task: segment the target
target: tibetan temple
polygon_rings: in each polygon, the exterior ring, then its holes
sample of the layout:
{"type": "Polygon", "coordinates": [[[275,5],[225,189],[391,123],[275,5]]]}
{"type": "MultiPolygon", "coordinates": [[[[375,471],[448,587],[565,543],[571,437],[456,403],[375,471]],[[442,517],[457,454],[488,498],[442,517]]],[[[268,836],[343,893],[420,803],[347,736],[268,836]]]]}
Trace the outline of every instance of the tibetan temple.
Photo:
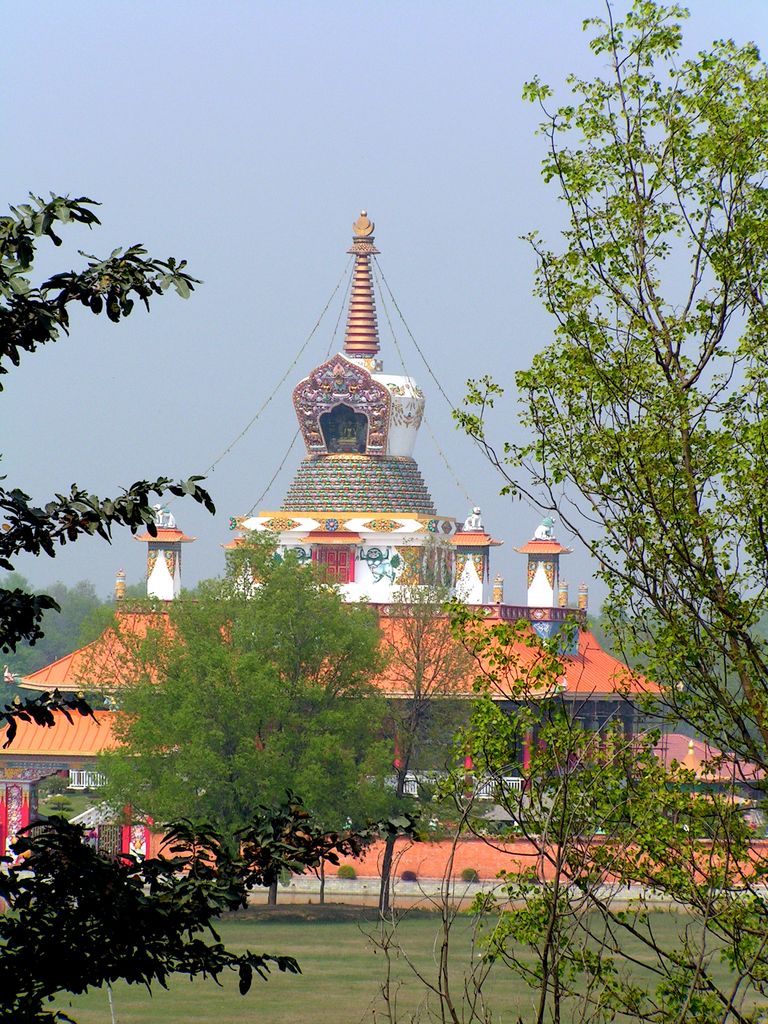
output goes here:
{"type": "MultiPolygon", "coordinates": [[[[570,606],[568,588],[560,576],[560,559],[570,551],[556,539],[553,521],[544,519],[528,542],[515,549],[526,558],[520,569],[527,572],[527,603],[523,606],[505,604],[500,577],[491,585],[491,549],[500,543],[486,531],[479,507],[460,520],[437,510],[413,454],[425,406],[424,394],[413,377],[385,372],[380,350],[371,261],[376,252],[373,223],[364,211],[354,224],[351,248],[354,268],[343,349],[317,367],[294,387],[293,404],[306,452],[279,508],[232,521],[242,538],[250,531],[269,532],[276,537],[279,553],[293,552],[298,562],[322,565],[348,601],[370,601],[379,611],[384,642],[397,643],[386,608],[403,586],[419,586],[426,545],[444,552],[455,594],[469,605],[482,609],[489,622],[527,620],[544,639],[556,635],[568,620],[579,625],[563,659],[564,673],[558,685],[560,698],[578,702],[580,717],[598,728],[610,718],[620,718],[632,730],[635,705],[625,696],[642,685],[622,664],[602,650],[586,626],[587,589],[581,586],[575,608],[570,606]]],[[[0,753],[0,848],[34,816],[36,782],[48,775],[68,772],[75,787],[89,777],[99,752],[112,742],[110,724],[114,711],[97,712],[98,726],[87,719],[73,727],[63,720],[50,730],[23,724],[13,745],[0,753]]],[[[120,687],[122,653],[119,637],[108,629],[99,640],[27,676],[21,684],[30,690],[91,691],[120,687]]],[[[159,601],[172,601],[181,591],[182,548],[195,539],[184,534],[168,511],[157,508],[157,535],[136,538],[147,544],[147,593],[159,601]]],[[[149,614],[120,609],[125,575],[118,574],[116,599],[122,630],[145,631],[149,614]]],[[[406,695],[384,672],[377,685],[393,700],[406,695]]],[[[142,839],[128,830],[120,842],[140,850],[142,839]]],[[[471,696],[473,678],[467,678],[461,696],[471,696]]],[[[520,658],[531,657],[527,647],[520,658]]]]}

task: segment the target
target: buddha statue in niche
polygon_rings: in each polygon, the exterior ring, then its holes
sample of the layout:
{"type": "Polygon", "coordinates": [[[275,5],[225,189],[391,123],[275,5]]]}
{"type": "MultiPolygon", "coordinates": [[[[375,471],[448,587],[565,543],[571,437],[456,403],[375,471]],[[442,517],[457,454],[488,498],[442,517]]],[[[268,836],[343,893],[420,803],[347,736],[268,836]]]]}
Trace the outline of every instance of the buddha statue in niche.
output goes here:
{"type": "Polygon", "coordinates": [[[367,417],[362,413],[357,413],[347,405],[339,404],[329,412],[320,415],[320,424],[327,452],[331,454],[342,453],[364,453],[366,449],[368,426],[367,417]]]}

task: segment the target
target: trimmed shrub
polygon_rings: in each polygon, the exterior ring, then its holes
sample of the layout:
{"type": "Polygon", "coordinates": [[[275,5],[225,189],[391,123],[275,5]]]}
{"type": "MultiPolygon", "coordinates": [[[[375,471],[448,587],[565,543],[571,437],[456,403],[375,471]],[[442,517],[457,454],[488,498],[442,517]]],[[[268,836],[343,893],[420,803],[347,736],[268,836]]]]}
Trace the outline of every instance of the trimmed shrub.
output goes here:
{"type": "Polygon", "coordinates": [[[73,812],[74,806],[69,798],[63,795],[56,795],[49,798],[46,803],[46,811],[65,816],[73,812]]]}
{"type": "Polygon", "coordinates": [[[337,872],[337,877],[343,879],[356,879],[357,876],[356,871],[353,865],[344,863],[340,865],[337,872]]]}
{"type": "Polygon", "coordinates": [[[472,867],[466,867],[461,872],[461,879],[465,882],[470,883],[479,881],[479,875],[476,869],[472,867]]]}
{"type": "Polygon", "coordinates": [[[400,879],[404,882],[417,882],[417,876],[416,872],[410,870],[406,870],[401,873],[400,879]]]}

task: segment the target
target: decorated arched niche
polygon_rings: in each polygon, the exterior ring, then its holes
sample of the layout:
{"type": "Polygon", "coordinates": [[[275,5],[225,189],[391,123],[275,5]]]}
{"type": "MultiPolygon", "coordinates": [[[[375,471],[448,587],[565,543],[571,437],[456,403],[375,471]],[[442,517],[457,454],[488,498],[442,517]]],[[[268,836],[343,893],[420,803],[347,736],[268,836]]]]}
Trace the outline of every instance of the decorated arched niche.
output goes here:
{"type": "Polygon", "coordinates": [[[293,399],[300,428],[308,454],[330,454],[347,451],[385,455],[387,451],[387,439],[390,409],[390,396],[386,387],[374,379],[367,370],[340,355],[336,355],[315,369],[294,388],[293,399]],[[334,447],[344,431],[342,443],[351,447],[334,447]],[[358,447],[362,436],[363,448],[358,447]]]}
{"type": "Polygon", "coordinates": [[[365,413],[357,413],[348,405],[341,403],[328,412],[320,414],[320,426],[327,453],[364,453],[366,449],[368,430],[368,419],[365,413]]]}

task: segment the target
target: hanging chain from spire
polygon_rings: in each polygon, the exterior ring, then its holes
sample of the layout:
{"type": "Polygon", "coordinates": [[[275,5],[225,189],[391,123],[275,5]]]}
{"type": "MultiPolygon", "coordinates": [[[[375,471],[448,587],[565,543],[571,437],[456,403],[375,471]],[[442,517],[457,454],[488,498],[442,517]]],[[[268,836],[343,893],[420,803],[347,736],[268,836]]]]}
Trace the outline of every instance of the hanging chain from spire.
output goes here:
{"type": "MultiPolygon", "coordinates": [[[[423,414],[423,421],[446,468],[453,479],[458,489],[466,499],[467,503],[471,506],[473,501],[463,483],[451,465],[446,455],[438,442],[425,413],[423,414]]],[[[381,292],[381,302],[390,332],[404,376],[409,376],[404,359],[389,313],[385,297],[381,292]]],[[[376,270],[380,275],[380,270],[377,265],[376,270]]]]}
{"type": "MultiPolygon", "coordinates": [[[[377,280],[383,283],[391,301],[401,320],[406,331],[433,381],[452,412],[456,407],[450,399],[432,369],[400,309],[378,261],[374,259],[374,270],[377,280]]],[[[398,342],[388,312],[383,291],[379,285],[381,301],[400,361],[406,374],[405,366],[398,342]]],[[[424,421],[447,467],[456,481],[458,486],[467,497],[471,504],[472,499],[466,494],[466,490],[448,462],[447,458],[442,451],[424,415],[424,421]]],[[[530,499],[520,491],[517,496],[534,511],[540,512],[530,499]]],[[[473,443],[482,452],[482,447],[477,439],[473,438],[473,443]]]]}
{"type": "MultiPolygon", "coordinates": [[[[266,486],[243,518],[249,518],[259,506],[266,496],[284,467],[293,448],[301,432],[301,428],[298,428],[279,464],[266,486]]],[[[328,360],[336,339],[350,286],[350,279],[347,283],[347,287],[327,350],[324,359],[328,360]]],[[[327,310],[330,300],[325,309],[327,310]]]]}
{"type": "MultiPolygon", "coordinates": [[[[207,476],[215,470],[218,465],[232,450],[254,425],[271,403],[294,368],[317,331],[345,278],[348,278],[352,261],[350,259],[312,329],[278,382],[251,419],[235,438],[230,442],[204,471],[203,476],[207,476]]],[[[334,332],[335,338],[341,313],[334,332]]],[[[165,504],[170,504],[177,499],[173,498],[165,504]]],[[[344,304],[343,300],[341,308],[343,313],[344,304]]],[[[345,289],[345,300],[347,292],[345,289]]]]}

